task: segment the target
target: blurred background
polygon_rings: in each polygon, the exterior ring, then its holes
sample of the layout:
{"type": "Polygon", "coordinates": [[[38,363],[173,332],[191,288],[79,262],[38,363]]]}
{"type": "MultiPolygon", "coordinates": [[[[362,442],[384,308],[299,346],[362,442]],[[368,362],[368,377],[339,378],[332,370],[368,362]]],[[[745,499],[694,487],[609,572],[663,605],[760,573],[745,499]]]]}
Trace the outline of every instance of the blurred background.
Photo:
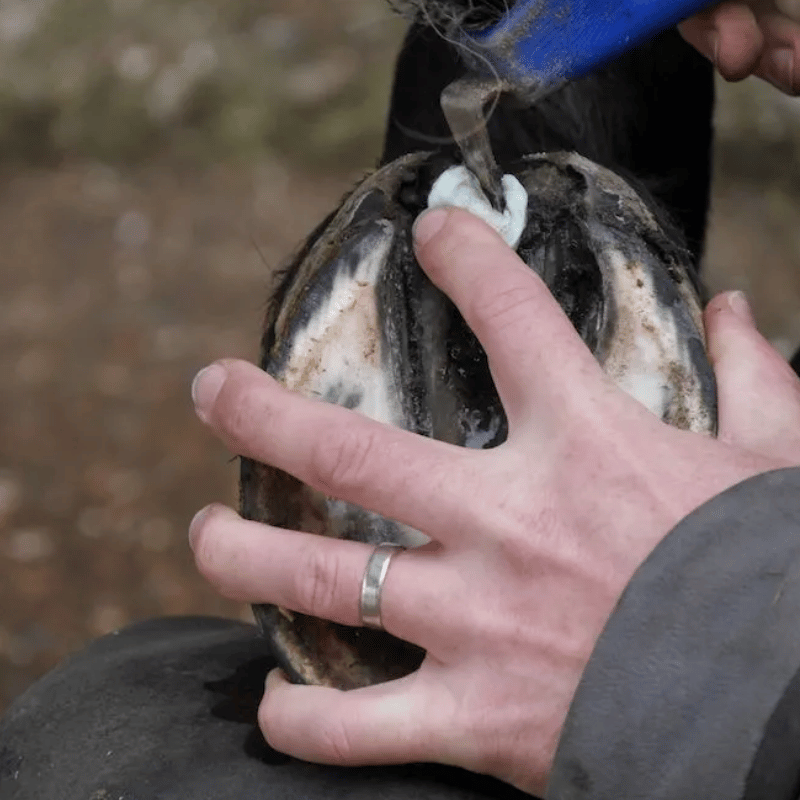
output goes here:
{"type": "MultiPolygon", "coordinates": [[[[199,367],[220,356],[256,357],[260,323],[274,270],[377,157],[383,129],[393,57],[404,28],[382,0],[0,0],[0,367],[5,378],[0,384],[0,709],[47,669],[86,641],[134,620],[162,614],[212,613],[250,619],[248,609],[219,600],[194,572],[185,536],[192,514],[210,501],[236,503],[236,463],[201,427],[190,408],[189,383],[199,367]]],[[[800,341],[800,103],[752,80],[720,88],[714,205],[706,274],[712,288],[739,287],[749,292],[762,328],[786,354],[800,341]]]]}

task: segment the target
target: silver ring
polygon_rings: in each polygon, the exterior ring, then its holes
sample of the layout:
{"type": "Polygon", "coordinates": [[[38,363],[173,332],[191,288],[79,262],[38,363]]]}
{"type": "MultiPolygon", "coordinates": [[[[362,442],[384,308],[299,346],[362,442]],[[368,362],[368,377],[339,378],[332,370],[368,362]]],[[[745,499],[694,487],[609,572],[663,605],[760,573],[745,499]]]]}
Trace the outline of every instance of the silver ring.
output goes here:
{"type": "Polygon", "coordinates": [[[384,583],[392,557],[407,548],[400,545],[389,543],[382,543],[375,548],[367,564],[362,582],[360,601],[360,610],[362,626],[376,629],[383,630],[381,618],[381,597],[384,583]]]}

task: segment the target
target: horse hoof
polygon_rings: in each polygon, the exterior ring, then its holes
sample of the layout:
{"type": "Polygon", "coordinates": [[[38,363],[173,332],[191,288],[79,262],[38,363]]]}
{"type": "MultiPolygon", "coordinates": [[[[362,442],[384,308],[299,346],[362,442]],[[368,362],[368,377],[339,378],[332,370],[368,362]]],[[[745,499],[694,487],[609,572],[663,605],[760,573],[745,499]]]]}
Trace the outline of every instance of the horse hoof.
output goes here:
{"type": "MultiPolygon", "coordinates": [[[[484,352],[452,304],[427,279],[413,258],[411,223],[427,205],[433,183],[454,162],[445,156],[417,153],[400,158],[367,177],[314,235],[287,273],[266,327],[261,366],[288,387],[305,395],[352,408],[378,420],[464,447],[487,448],[500,444],[507,435],[506,419],[492,381],[484,352]]],[[[713,372],[706,355],[699,297],[688,254],[658,219],[653,209],[619,176],[576,154],[556,153],[526,157],[513,172],[528,194],[527,217],[516,252],[542,277],[608,375],[665,422],[696,432],[714,434],[716,424],[716,396],[713,372]]],[[[424,651],[380,631],[342,626],[270,606],[256,606],[255,616],[292,680],[349,689],[398,678],[418,668],[424,651]]],[[[427,541],[421,533],[317,492],[276,469],[244,459],[242,471],[242,514],[281,527],[371,543],[391,542],[413,547],[427,541]]]]}

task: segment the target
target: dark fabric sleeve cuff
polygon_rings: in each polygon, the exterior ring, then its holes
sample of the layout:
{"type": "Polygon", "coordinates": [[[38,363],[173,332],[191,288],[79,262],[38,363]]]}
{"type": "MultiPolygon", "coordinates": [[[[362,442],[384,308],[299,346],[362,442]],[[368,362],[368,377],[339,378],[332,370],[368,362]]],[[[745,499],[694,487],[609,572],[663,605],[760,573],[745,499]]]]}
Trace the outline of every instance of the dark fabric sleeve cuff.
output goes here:
{"type": "Polygon", "coordinates": [[[800,769],[800,682],[796,677],[800,659],[800,469],[787,469],[761,475],[739,484],[700,507],[674,529],[635,574],[601,636],[584,673],[563,730],[547,795],[548,800],[713,800],[797,798],[800,769]]]}

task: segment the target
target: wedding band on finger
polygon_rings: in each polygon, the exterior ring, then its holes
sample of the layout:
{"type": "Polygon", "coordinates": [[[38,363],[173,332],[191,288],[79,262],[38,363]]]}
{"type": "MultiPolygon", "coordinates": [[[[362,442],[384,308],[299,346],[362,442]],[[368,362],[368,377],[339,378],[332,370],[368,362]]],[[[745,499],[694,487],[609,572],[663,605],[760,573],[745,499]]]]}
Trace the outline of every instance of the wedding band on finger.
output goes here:
{"type": "Polygon", "coordinates": [[[362,582],[360,601],[360,611],[362,626],[376,629],[383,630],[381,618],[381,598],[384,582],[393,556],[406,549],[404,546],[388,543],[382,543],[376,547],[371,555],[366,567],[362,582]]]}

